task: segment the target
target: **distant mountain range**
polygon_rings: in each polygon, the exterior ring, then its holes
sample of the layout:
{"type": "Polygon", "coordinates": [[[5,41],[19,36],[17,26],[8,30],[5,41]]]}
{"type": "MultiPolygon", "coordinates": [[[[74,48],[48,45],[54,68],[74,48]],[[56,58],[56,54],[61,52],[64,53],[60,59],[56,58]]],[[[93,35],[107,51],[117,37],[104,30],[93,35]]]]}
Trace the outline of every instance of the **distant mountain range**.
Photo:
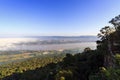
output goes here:
{"type": "Polygon", "coordinates": [[[52,38],[97,38],[97,36],[0,36],[0,38],[47,38],[45,37],[49,38],[47,37],[52,38]]]}
{"type": "Polygon", "coordinates": [[[0,50],[32,50],[30,49],[39,50],[43,50],[50,49],[48,50],[64,49],[68,49],[82,47],[87,44],[87,45],[91,44],[93,44],[89,46],[96,45],[95,42],[96,41],[99,39],[95,36],[25,36],[23,37],[1,37],[0,40],[0,50]]]}

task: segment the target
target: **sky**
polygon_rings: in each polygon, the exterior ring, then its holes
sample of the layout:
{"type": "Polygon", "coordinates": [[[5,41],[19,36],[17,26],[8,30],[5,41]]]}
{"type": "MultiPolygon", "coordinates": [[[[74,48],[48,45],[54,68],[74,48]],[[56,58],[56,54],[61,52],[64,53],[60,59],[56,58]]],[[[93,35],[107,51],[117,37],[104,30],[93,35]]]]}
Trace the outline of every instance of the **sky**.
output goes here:
{"type": "Polygon", "coordinates": [[[0,0],[0,36],[72,36],[91,35],[97,35],[97,34],[101,28],[107,25],[109,25],[109,23],[108,23],[111,19],[120,14],[120,0],[0,0]]]}

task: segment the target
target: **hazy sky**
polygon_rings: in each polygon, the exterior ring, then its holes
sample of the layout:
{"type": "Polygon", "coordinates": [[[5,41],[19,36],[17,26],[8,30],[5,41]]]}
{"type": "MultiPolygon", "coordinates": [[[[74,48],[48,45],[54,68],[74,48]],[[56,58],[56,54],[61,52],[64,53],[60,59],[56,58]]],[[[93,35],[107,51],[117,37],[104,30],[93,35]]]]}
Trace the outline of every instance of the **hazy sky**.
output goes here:
{"type": "Polygon", "coordinates": [[[120,14],[120,0],[0,0],[0,36],[10,35],[21,36],[53,36],[57,35],[64,36],[69,36],[88,35],[97,35],[97,34],[101,28],[108,24],[108,21],[112,18],[120,14]]]}

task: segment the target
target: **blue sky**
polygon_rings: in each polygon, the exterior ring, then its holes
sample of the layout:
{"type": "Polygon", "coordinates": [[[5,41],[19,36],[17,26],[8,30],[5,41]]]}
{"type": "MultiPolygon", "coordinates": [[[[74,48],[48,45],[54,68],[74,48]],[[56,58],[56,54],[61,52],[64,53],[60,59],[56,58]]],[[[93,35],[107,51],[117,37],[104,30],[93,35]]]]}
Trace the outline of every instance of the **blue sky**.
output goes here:
{"type": "Polygon", "coordinates": [[[108,25],[108,21],[112,18],[120,14],[120,0],[0,0],[0,36],[7,36],[11,35],[14,36],[71,36],[90,35],[97,35],[97,34],[101,28],[107,25],[108,25]]]}

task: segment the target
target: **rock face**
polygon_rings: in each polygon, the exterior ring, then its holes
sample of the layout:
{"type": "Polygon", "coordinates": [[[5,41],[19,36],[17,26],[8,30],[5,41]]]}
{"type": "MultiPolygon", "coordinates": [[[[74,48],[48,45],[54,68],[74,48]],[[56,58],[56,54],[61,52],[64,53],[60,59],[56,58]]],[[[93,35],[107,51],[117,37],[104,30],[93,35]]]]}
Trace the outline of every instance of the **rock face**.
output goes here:
{"type": "Polygon", "coordinates": [[[104,61],[104,65],[107,67],[115,67],[115,60],[114,56],[117,54],[120,54],[120,35],[119,37],[118,33],[115,32],[111,34],[109,39],[108,42],[108,47],[107,45],[108,49],[108,52],[109,54],[105,56],[104,61]]]}
{"type": "Polygon", "coordinates": [[[104,58],[104,66],[107,67],[115,67],[114,62],[114,58],[110,55],[106,55],[104,58]]]}

